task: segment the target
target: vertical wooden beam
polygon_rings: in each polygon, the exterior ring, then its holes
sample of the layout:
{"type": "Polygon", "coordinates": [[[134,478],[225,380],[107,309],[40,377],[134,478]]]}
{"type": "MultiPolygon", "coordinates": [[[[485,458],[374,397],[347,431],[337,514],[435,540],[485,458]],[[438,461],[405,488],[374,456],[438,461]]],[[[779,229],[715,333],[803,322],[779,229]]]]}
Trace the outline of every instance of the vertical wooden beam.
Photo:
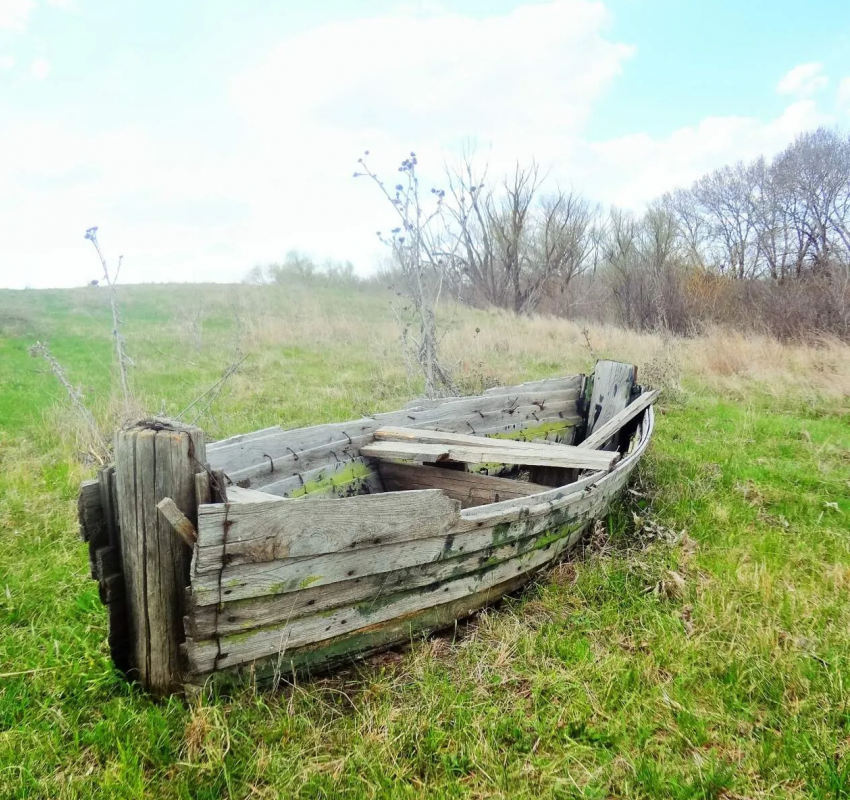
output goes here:
{"type": "MultiPolygon", "coordinates": [[[[590,436],[593,432],[607,422],[628,405],[631,399],[632,388],[635,384],[637,371],[634,365],[621,362],[599,360],[595,366],[589,404],[586,436],[590,436]]],[[[618,445],[617,436],[601,450],[616,450],[618,445]]]]}
{"type": "Polygon", "coordinates": [[[206,459],[204,431],[195,427],[170,426],[158,422],[141,424],[116,433],[115,466],[122,562],[128,618],[130,675],[153,693],[165,694],[182,691],[180,647],[186,636],[183,627],[184,591],[189,581],[190,549],[157,510],[157,502],[169,496],[188,519],[197,524],[195,477],[206,459]]]}

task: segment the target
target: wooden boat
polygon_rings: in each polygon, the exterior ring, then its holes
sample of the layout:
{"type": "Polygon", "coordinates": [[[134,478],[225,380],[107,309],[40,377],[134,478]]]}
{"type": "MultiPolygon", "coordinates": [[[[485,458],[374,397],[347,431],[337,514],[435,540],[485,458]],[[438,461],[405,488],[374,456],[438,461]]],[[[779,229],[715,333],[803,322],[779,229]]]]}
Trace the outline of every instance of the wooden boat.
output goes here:
{"type": "Polygon", "coordinates": [[[121,603],[110,616],[112,652],[117,663],[156,691],[178,684],[202,684],[219,673],[263,678],[326,667],[450,625],[523,585],[576,544],[591,521],[605,514],[611,499],[625,484],[649,444],[654,422],[652,404],[658,393],[636,386],[634,366],[600,361],[590,379],[580,375],[491,389],[479,396],[417,401],[401,410],[353,421],[288,431],[272,428],[204,445],[202,433],[189,436],[189,455],[196,464],[194,495],[177,487],[165,496],[168,481],[144,478],[142,440],[177,442],[181,431],[118,432],[116,465],[80,494],[84,537],[101,541],[91,559],[106,602],[104,570],[112,569],[112,590],[121,603]],[[162,610],[152,601],[152,541],[166,550],[170,587],[188,589],[162,610]],[[105,535],[97,527],[97,512],[107,518],[109,505],[117,509],[105,535]],[[164,645],[151,633],[161,616],[166,633],[164,645]],[[144,522],[144,550],[138,547],[140,519],[144,522]],[[155,500],[160,514],[139,511],[155,500]],[[165,662],[158,678],[150,660],[165,662]],[[113,551],[111,561],[104,556],[104,540],[113,551]]]}

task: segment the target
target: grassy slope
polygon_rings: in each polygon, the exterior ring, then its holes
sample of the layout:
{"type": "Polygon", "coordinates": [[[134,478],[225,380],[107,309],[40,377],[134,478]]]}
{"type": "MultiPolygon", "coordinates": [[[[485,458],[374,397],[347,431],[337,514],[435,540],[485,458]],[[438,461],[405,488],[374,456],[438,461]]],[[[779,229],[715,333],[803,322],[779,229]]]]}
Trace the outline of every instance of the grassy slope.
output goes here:
{"type": "MultiPolygon", "coordinates": [[[[454,634],[427,641],[330,679],[284,687],[281,692],[158,704],[127,687],[112,673],[105,646],[105,621],[75,528],[74,501],[78,481],[88,473],[74,456],[79,447],[55,382],[25,351],[29,342],[44,338],[90,397],[107,397],[111,385],[108,311],[102,294],[89,290],[0,294],[0,797],[278,797],[850,797],[848,680],[850,607],[848,352],[833,343],[812,351],[728,340],[665,347],[657,338],[591,330],[599,355],[635,359],[648,374],[668,377],[683,365],[684,402],[666,402],[643,481],[653,498],[616,511],[582,562],[563,569],[454,634]],[[671,568],[685,576],[684,598],[656,589],[671,568]],[[684,530],[690,538],[676,544],[667,532],[684,530]]],[[[395,407],[416,391],[406,383],[385,296],[366,292],[293,286],[286,290],[213,287],[134,287],[123,292],[128,348],[136,360],[135,386],[148,408],[176,413],[215,380],[238,343],[255,354],[200,422],[215,436],[272,424],[298,425],[395,407]],[[187,307],[202,297],[202,347],[196,348],[187,307]]],[[[459,312],[446,345],[464,387],[557,374],[591,366],[579,329],[568,323],[459,312]]],[[[101,421],[110,413],[107,401],[94,404],[101,421]]]]}

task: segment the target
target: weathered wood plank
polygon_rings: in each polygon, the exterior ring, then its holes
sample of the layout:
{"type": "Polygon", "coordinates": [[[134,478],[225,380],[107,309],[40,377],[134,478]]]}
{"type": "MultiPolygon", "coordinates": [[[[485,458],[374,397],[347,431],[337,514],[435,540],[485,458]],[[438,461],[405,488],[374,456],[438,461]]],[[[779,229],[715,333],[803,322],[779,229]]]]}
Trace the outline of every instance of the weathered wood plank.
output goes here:
{"type": "Polygon", "coordinates": [[[631,398],[631,390],[636,378],[636,371],[633,365],[621,362],[599,360],[595,367],[588,413],[587,437],[607,422],[628,405],[631,398]]]}
{"type": "Polygon", "coordinates": [[[461,505],[465,508],[548,491],[549,487],[522,481],[489,476],[480,474],[419,465],[397,463],[389,461],[379,461],[378,468],[386,491],[399,491],[421,489],[440,489],[450,497],[460,501],[461,505]]]}
{"type": "Polygon", "coordinates": [[[212,568],[193,577],[192,586],[195,605],[207,605],[246,598],[300,591],[309,587],[326,586],[348,580],[453,558],[530,535],[551,525],[563,524],[593,515],[604,508],[610,497],[625,484],[630,470],[610,474],[610,479],[591,492],[576,492],[552,503],[539,503],[524,509],[513,508],[498,515],[489,524],[486,516],[477,520],[463,519],[445,535],[316,556],[212,568]]]}
{"type": "Polygon", "coordinates": [[[211,572],[217,577],[221,569],[226,530],[226,567],[343,552],[348,559],[360,548],[443,535],[459,521],[460,504],[436,489],[360,496],[330,500],[318,499],[308,502],[280,499],[264,502],[207,505],[200,508],[198,546],[193,566],[195,576],[211,572]]]}
{"type": "Polygon", "coordinates": [[[277,654],[226,670],[190,676],[191,685],[224,688],[247,680],[256,685],[277,685],[283,670],[288,674],[303,674],[314,675],[339,665],[353,662],[396,645],[410,642],[412,638],[450,626],[457,620],[471,615],[484,606],[522,587],[529,579],[529,573],[523,573],[499,585],[487,588],[473,595],[435,606],[401,618],[299,648],[294,648],[281,656],[277,654]]]}
{"type": "Polygon", "coordinates": [[[83,541],[95,543],[95,547],[105,544],[107,540],[104,516],[99,483],[98,479],[83,481],[80,486],[77,503],[78,519],[80,536],[83,541]]]}
{"type": "MultiPolygon", "coordinates": [[[[570,376],[544,379],[527,382],[512,386],[499,386],[485,390],[484,394],[475,397],[490,397],[496,395],[510,395],[515,396],[547,394],[552,395],[563,393],[578,393],[580,388],[583,376],[579,374],[570,376]]],[[[418,398],[409,402],[404,406],[404,410],[421,410],[430,409],[461,401],[471,399],[468,397],[447,397],[435,399],[418,398]]]]}
{"type": "MultiPolygon", "coordinates": [[[[371,442],[375,431],[380,426],[376,423],[364,432],[341,436],[337,433],[334,438],[316,445],[302,448],[288,447],[284,453],[276,452],[278,448],[268,447],[269,452],[255,452],[250,457],[244,452],[240,457],[251,462],[246,466],[239,467],[239,462],[229,463],[224,466],[229,476],[235,483],[249,480],[253,489],[275,482],[282,478],[358,457],[360,447],[371,442]]],[[[576,425],[580,420],[574,409],[575,402],[571,401],[558,410],[542,413],[537,406],[502,411],[475,413],[462,417],[453,417],[432,424],[434,428],[448,432],[463,432],[484,435],[517,431],[529,424],[537,424],[556,421],[576,425]]]]}
{"type": "Polygon", "coordinates": [[[435,462],[444,460],[468,463],[495,463],[530,465],[585,469],[610,469],[619,458],[618,454],[609,454],[593,450],[583,450],[565,445],[533,445],[534,448],[544,448],[552,451],[551,455],[540,450],[520,447],[503,447],[487,445],[463,445],[396,442],[383,441],[361,447],[361,453],[367,457],[409,460],[421,462],[435,462]],[[594,457],[586,458],[591,452],[594,457]]]}
{"type": "Polygon", "coordinates": [[[296,471],[294,475],[288,475],[285,470],[277,471],[273,474],[261,475],[251,479],[252,486],[272,495],[286,497],[296,497],[349,496],[353,494],[366,494],[381,490],[379,479],[373,468],[373,460],[359,457],[337,460],[336,454],[327,451],[319,460],[319,466],[305,471],[296,471]]]}
{"type": "Polygon", "coordinates": [[[276,433],[258,439],[254,439],[211,452],[211,464],[224,470],[235,480],[250,476],[243,471],[255,468],[261,471],[264,463],[267,468],[280,459],[301,457],[302,452],[333,445],[342,455],[346,447],[356,450],[355,440],[373,434],[377,428],[388,425],[447,427],[452,430],[476,433],[482,428],[502,427],[523,420],[545,421],[559,418],[580,421],[575,406],[577,391],[554,396],[539,394],[466,398],[431,409],[398,411],[344,423],[337,423],[276,433]]]}
{"type": "Polygon", "coordinates": [[[193,525],[178,507],[172,498],[164,497],[157,505],[157,509],[165,520],[170,524],[174,531],[185,543],[188,547],[192,548],[197,540],[197,533],[193,525]]]}
{"type": "Polygon", "coordinates": [[[441,444],[514,450],[525,453],[538,453],[547,457],[562,453],[565,457],[575,452],[573,446],[556,443],[541,443],[501,438],[491,438],[451,432],[443,432],[429,429],[387,426],[378,429],[375,433],[375,439],[379,441],[441,444]]]}
{"type": "Polygon", "coordinates": [[[283,501],[284,498],[270,493],[236,486],[231,486],[228,492],[228,502],[239,503],[273,502],[278,501],[283,501]]]}
{"type": "Polygon", "coordinates": [[[189,549],[174,532],[170,524],[160,518],[157,503],[169,496],[193,523],[196,517],[195,472],[203,467],[205,441],[203,431],[190,427],[174,430],[141,426],[119,431],[116,438],[116,472],[119,503],[122,564],[128,614],[128,634],[132,675],[151,691],[161,693],[179,691],[182,682],[179,647],[184,637],[183,622],[183,598],[189,570],[189,549]]]}
{"type": "Polygon", "coordinates": [[[188,640],[186,649],[190,671],[197,673],[209,671],[214,668],[227,668],[273,654],[285,654],[287,649],[310,644],[390,621],[433,606],[471,596],[497,586],[519,574],[526,574],[550,562],[572,543],[570,534],[546,546],[467,576],[373,601],[342,608],[330,614],[323,614],[302,618],[283,625],[213,640],[198,641],[188,640]]]}
{"type": "Polygon", "coordinates": [[[226,602],[220,605],[194,605],[188,615],[190,630],[186,634],[197,640],[244,631],[253,628],[286,622],[307,615],[366,600],[375,601],[396,593],[458,577],[507,560],[546,544],[554,534],[571,534],[587,524],[584,519],[568,519],[557,513],[545,522],[538,520],[536,524],[514,523],[514,531],[508,529],[493,537],[488,547],[452,558],[439,560],[368,576],[346,580],[327,586],[316,586],[289,593],[226,602]]]}
{"type": "Polygon", "coordinates": [[[603,424],[597,427],[578,447],[590,449],[599,448],[615,435],[628,423],[655,401],[660,394],[660,389],[645,392],[603,424]]]}

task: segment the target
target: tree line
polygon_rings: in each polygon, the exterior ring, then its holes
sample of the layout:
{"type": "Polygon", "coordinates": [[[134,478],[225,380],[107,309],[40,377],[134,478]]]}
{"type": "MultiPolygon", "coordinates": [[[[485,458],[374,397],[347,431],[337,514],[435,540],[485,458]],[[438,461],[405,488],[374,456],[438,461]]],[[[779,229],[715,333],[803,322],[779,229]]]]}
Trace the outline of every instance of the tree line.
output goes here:
{"type": "MultiPolygon", "coordinates": [[[[445,168],[442,188],[423,188],[414,152],[399,165],[397,183],[376,175],[362,157],[354,176],[372,178],[394,209],[395,227],[379,236],[388,246],[388,258],[379,276],[427,309],[446,295],[475,306],[493,306],[524,314],[537,312],[616,323],[635,329],[663,328],[686,336],[707,324],[723,324],[746,330],[761,330],[785,339],[829,333],[850,341],[850,134],[823,127],[803,134],[771,160],[764,157],[719,168],[650,202],[641,213],[595,203],[575,189],[554,188],[537,162],[519,163],[507,174],[496,176],[472,154],[445,168]]],[[[331,263],[320,267],[299,254],[290,254],[285,263],[265,270],[266,279],[281,281],[293,275],[354,280],[352,265],[331,263]]]]}

